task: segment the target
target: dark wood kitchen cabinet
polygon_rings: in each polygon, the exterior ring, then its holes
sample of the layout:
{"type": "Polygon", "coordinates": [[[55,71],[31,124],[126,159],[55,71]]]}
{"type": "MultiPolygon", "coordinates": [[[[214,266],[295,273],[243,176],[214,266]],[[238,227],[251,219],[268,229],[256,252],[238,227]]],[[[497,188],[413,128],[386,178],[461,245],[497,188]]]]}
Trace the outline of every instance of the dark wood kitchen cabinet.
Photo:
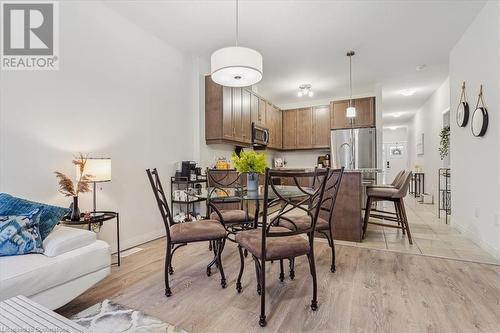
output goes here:
{"type": "Polygon", "coordinates": [[[210,76],[205,76],[205,135],[207,143],[233,143],[248,147],[251,143],[251,98],[245,93],[243,88],[232,88],[219,85],[211,80],[210,76]]]}
{"type": "Polygon", "coordinates": [[[331,110],[331,129],[344,129],[353,127],[355,128],[370,127],[374,127],[376,123],[375,118],[375,97],[363,98],[353,99],[352,104],[356,109],[356,117],[352,118],[352,126],[351,123],[351,118],[346,118],[346,110],[349,105],[349,100],[336,101],[332,101],[330,106],[331,110]]]}
{"type": "Polygon", "coordinates": [[[271,103],[267,102],[266,105],[266,126],[269,130],[269,141],[268,148],[275,149],[282,149],[282,119],[281,110],[271,103]]]}
{"type": "Polygon", "coordinates": [[[232,120],[233,134],[233,138],[237,140],[243,140],[242,107],[242,88],[231,88],[232,96],[232,120]]]}
{"type": "Polygon", "coordinates": [[[296,149],[305,149],[312,148],[312,140],[313,132],[312,134],[313,126],[313,121],[312,108],[301,108],[296,110],[297,117],[296,137],[297,135],[296,142],[296,149]]]}
{"type": "Polygon", "coordinates": [[[326,149],[329,147],[330,137],[330,106],[319,106],[317,107],[311,107],[295,109],[283,111],[283,150],[326,149]]]}
{"type": "Polygon", "coordinates": [[[374,127],[376,123],[375,112],[375,97],[368,97],[366,98],[361,98],[354,100],[355,105],[356,109],[356,116],[354,119],[354,125],[357,127],[374,127]]]}
{"type": "Polygon", "coordinates": [[[312,148],[329,148],[330,144],[330,108],[327,104],[326,106],[321,106],[313,107],[312,113],[313,117],[312,140],[312,148]]]}
{"type": "Polygon", "coordinates": [[[283,141],[282,148],[285,150],[296,149],[297,143],[296,139],[297,137],[296,133],[297,123],[297,112],[296,108],[291,110],[287,110],[283,111],[282,115],[283,123],[283,128],[282,132],[283,134],[282,143],[283,141]]]}
{"type": "Polygon", "coordinates": [[[252,96],[251,92],[243,88],[242,93],[242,126],[243,138],[245,142],[247,142],[251,143],[252,136],[251,125],[252,121],[251,116],[251,100],[252,96]]]}
{"type": "Polygon", "coordinates": [[[251,92],[251,122],[253,122],[257,125],[261,127],[266,127],[266,101],[261,98],[255,94],[251,92]]]}

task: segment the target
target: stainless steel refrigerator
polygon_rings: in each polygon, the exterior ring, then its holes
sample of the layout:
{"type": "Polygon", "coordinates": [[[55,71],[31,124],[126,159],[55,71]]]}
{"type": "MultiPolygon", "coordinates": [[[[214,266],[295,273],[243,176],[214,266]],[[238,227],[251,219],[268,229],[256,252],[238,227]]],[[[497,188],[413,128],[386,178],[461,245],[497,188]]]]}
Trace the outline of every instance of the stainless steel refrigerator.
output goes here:
{"type": "Polygon", "coordinates": [[[376,132],[376,128],[361,128],[357,129],[331,130],[331,159],[333,168],[338,168],[343,166],[347,169],[355,169],[361,172],[362,177],[361,200],[361,206],[364,208],[366,204],[366,186],[377,183],[377,157],[376,132]]]}
{"type": "Polygon", "coordinates": [[[331,130],[331,157],[333,167],[340,167],[344,166],[347,169],[376,169],[377,165],[376,142],[376,128],[359,128],[355,129],[331,130]]]}

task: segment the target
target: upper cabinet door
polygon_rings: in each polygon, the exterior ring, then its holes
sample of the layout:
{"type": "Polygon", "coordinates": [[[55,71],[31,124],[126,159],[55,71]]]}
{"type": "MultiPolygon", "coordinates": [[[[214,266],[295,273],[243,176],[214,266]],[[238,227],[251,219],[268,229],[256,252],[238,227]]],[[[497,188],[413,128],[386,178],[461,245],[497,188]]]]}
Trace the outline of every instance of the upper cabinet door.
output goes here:
{"type": "Polygon", "coordinates": [[[353,99],[352,103],[356,110],[356,116],[353,118],[346,118],[346,110],[349,105],[349,100],[331,102],[331,129],[339,129],[352,128],[371,127],[375,127],[375,97],[363,98],[353,99]]]}
{"type": "Polygon", "coordinates": [[[242,134],[243,132],[242,138],[244,142],[246,142],[250,143],[251,141],[251,100],[252,96],[250,92],[244,89],[242,91],[242,134]]]}
{"type": "Polygon", "coordinates": [[[296,129],[297,125],[297,109],[287,110],[283,111],[282,115],[283,119],[283,132],[282,130],[283,136],[282,140],[283,142],[283,149],[296,149],[297,147],[296,137],[297,137],[296,129]]]}
{"type": "Polygon", "coordinates": [[[256,124],[259,125],[261,124],[261,119],[259,116],[259,97],[256,95],[252,93],[251,94],[250,106],[251,112],[251,121],[256,124]]]}
{"type": "Polygon", "coordinates": [[[329,147],[330,143],[330,108],[327,104],[327,106],[319,106],[313,108],[313,129],[312,133],[313,137],[313,148],[325,148],[329,147]]]}
{"type": "Polygon", "coordinates": [[[223,135],[224,138],[232,139],[234,133],[232,117],[232,109],[233,105],[232,100],[232,88],[223,86],[222,89],[222,111],[223,115],[222,119],[223,135]]]}
{"type": "Polygon", "coordinates": [[[258,107],[258,122],[259,126],[265,127],[267,126],[267,122],[266,105],[267,104],[265,100],[261,98],[259,98],[258,107]]]}
{"type": "Polygon", "coordinates": [[[301,149],[312,148],[312,120],[313,122],[312,113],[312,108],[302,108],[297,110],[297,119],[296,132],[297,140],[296,138],[297,148],[301,149]]]}
{"type": "Polygon", "coordinates": [[[239,140],[243,140],[242,117],[242,88],[232,88],[232,103],[233,107],[232,112],[233,136],[234,139],[239,140]]]}
{"type": "Polygon", "coordinates": [[[272,108],[272,104],[268,102],[266,102],[266,112],[265,110],[266,116],[266,126],[269,130],[269,138],[268,147],[271,148],[275,148],[275,134],[274,123],[275,125],[274,117],[274,113],[272,108]]]}
{"type": "Polygon", "coordinates": [[[367,98],[360,98],[353,101],[356,108],[356,116],[354,122],[355,127],[374,127],[376,122],[375,121],[375,97],[369,97],[367,98]]]}
{"type": "Polygon", "coordinates": [[[282,113],[280,109],[276,107],[275,108],[275,119],[276,139],[276,144],[277,148],[281,149],[282,147],[282,113]]]}
{"type": "Polygon", "coordinates": [[[351,124],[350,119],[346,117],[346,110],[349,105],[349,101],[337,101],[331,102],[331,129],[339,129],[350,128],[351,124]]]}

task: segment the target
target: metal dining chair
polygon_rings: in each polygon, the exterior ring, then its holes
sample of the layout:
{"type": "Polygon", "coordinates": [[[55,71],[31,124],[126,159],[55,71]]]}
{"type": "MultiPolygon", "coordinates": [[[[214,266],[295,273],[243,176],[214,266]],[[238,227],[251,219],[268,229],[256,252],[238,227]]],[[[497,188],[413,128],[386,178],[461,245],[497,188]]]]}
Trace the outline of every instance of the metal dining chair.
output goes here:
{"type": "Polygon", "coordinates": [[[266,169],[265,177],[263,219],[262,228],[243,231],[236,234],[235,240],[238,245],[240,257],[240,269],[236,284],[236,289],[239,294],[242,290],[241,280],[244,269],[244,258],[243,249],[247,250],[252,256],[255,263],[257,280],[257,290],[260,294],[261,300],[261,309],[259,321],[260,326],[266,326],[265,296],[266,276],[266,270],[265,266],[267,261],[280,261],[280,274],[283,275],[283,259],[292,260],[297,257],[307,255],[313,282],[313,297],[311,303],[311,310],[316,311],[318,307],[317,296],[317,284],[314,254],[314,232],[322,204],[329,169],[316,170],[312,172],[301,172],[274,170],[266,169]],[[299,197],[291,198],[280,193],[279,186],[274,184],[277,178],[291,178],[300,192],[299,197]],[[289,212],[296,209],[300,210],[312,217],[306,227],[300,228],[286,216],[289,212]],[[300,179],[305,177],[315,177],[318,181],[318,186],[313,189],[307,189],[299,185],[300,179]],[[293,231],[276,225],[282,219],[289,220],[295,227],[293,231]],[[281,207],[278,212],[271,215],[269,210],[277,205],[281,207]],[[307,235],[307,239],[300,236],[307,235]]]}
{"type": "MultiPolygon", "coordinates": [[[[338,192],[339,191],[344,170],[344,166],[340,169],[330,169],[328,176],[323,201],[321,208],[320,214],[316,223],[315,231],[325,236],[331,249],[331,265],[330,269],[332,273],[336,271],[334,237],[334,228],[332,224],[333,220],[333,214],[338,192]]],[[[294,215],[278,221],[278,225],[294,231],[295,227],[302,229],[306,229],[310,225],[310,221],[313,217],[310,215],[294,215]]],[[[294,279],[295,275],[294,270],[294,262],[293,259],[290,263],[290,278],[294,279]]],[[[313,179],[313,189],[318,185],[317,179],[313,179]]],[[[280,280],[283,281],[284,275],[280,276],[280,280]]]]}
{"type": "Polygon", "coordinates": [[[165,296],[170,297],[172,293],[169,283],[169,275],[173,274],[172,261],[173,255],[177,249],[190,243],[206,241],[212,241],[214,245],[214,249],[215,259],[221,275],[221,284],[222,288],[226,288],[226,281],[222,265],[221,256],[227,233],[221,221],[211,220],[207,220],[179,223],[174,222],[156,167],[154,170],[147,169],[146,171],[166,230],[167,243],[166,250],[164,273],[165,285],[165,296]]]}
{"type": "Polygon", "coordinates": [[[207,168],[206,172],[207,176],[207,185],[210,190],[207,200],[209,215],[210,219],[215,220],[222,221],[229,233],[234,235],[237,232],[248,228],[250,224],[254,224],[254,215],[248,213],[248,210],[244,206],[244,202],[241,197],[244,188],[241,175],[234,170],[216,170],[207,168]],[[216,198],[211,198],[211,194],[216,191],[220,191],[225,193],[227,197],[222,199],[216,198]]]}

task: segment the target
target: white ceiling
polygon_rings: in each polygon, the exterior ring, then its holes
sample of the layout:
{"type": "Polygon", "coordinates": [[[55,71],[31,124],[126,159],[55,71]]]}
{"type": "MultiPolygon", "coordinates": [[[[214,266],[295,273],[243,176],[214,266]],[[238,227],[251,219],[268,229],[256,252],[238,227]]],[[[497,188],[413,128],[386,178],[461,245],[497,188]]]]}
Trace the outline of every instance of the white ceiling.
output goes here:
{"type": "MultiPolygon", "coordinates": [[[[311,83],[315,94],[314,99],[321,100],[348,95],[348,59],[345,55],[348,50],[356,50],[353,60],[353,95],[373,94],[377,86],[382,88],[384,114],[399,112],[410,114],[420,107],[448,75],[448,57],[451,49],[486,2],[481,0],[433,1],[284,1],[240,0],[240,45],[254,48],[262,53],[264,60],[264,78],[258,85],[258,92],[279,106],[301,102],[296,95],[299,84],[311,83]],[[405,97],[398,94],[399,89],[416,88],[415,96],[405,97]],[[416,65],[426,64],[425,70],[415,71],[416,65]]],[[[108,1],[108,5],[140,26],[182,50],[209,60],[210,54],[218,48],[235,44],[235,2],[227,0],[187,1],[108,1]]]]}

